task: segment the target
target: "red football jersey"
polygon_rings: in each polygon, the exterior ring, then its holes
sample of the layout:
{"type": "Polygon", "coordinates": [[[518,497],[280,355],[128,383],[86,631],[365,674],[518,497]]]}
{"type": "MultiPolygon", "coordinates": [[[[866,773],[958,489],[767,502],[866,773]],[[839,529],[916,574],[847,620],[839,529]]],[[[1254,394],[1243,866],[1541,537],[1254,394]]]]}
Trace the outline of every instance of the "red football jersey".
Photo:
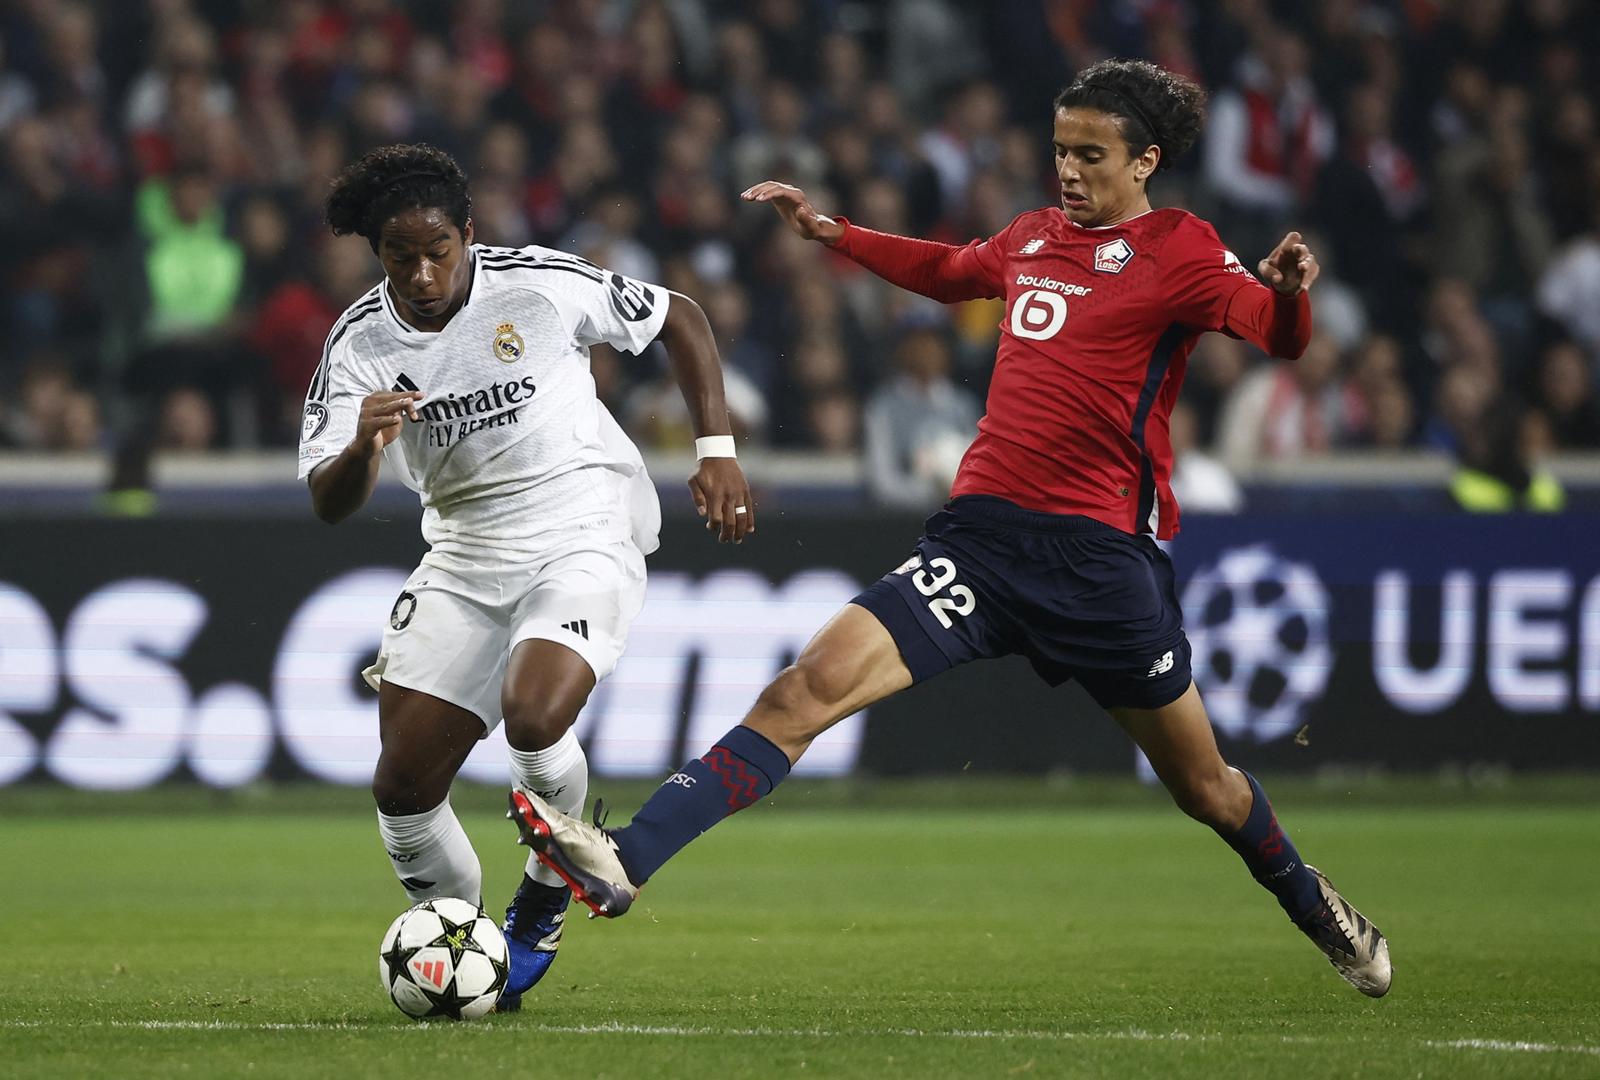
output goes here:
{"type": "Polygon", "coordinates": [[[1180,209],[1156,209],[1111,226],[1087,228],[1072,222],[1059,208],[1024,212],[995,237],[957,248],[847,226],[840,250],[899,285],[947,301],[979,296],[1003,297],[1007,303],[986,410],[953,484],[952,495],[993,494],[1035,511],[1089,516],[1129,532],[1169,538],[1177,532],[1179,512],[1168,482],[1173,468],[1168,422],[1194,342],[1205,331],[1228,329],[1283,355],[1297,356],[1309,334],[1309,308],[1303,295],[1282,300],[1239,262],[1208,223],[1180,209]]]}

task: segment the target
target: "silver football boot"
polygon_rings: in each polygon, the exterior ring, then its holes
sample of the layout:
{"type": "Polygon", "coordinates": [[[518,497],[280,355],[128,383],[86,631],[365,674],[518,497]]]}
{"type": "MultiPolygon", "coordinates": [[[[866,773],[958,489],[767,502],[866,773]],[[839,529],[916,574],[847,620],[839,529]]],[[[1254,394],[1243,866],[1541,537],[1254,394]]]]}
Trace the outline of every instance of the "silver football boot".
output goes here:
{"type": "Polygon", "coordinates": [[[638,894],[638,888],[629,880],[620,860],[616,843],[599,824],[601,805],[596,803],[597,822],[592,825],[556,810],[538,795],[519,783],[511,792],[507,817],[516,823],[519,831],[518,842],[532,847],[541,863],[549,867],[567,883],[574,897],[591,909],[591,916],[618,917],[627,911],[638,894]]]}
{"type": "Polygon", "coordinates": [[[1389,991],[1393,978],[1388,944],[1383,934],[1340,895],[1331,882],[1321,871],[1307,864],[1306,868],[1316,878],[1323,900],[1323,907],[1309,919],[1297,925],[1322,951],[1343,978],[1369,997],[1381,997],[1389,991]]]}

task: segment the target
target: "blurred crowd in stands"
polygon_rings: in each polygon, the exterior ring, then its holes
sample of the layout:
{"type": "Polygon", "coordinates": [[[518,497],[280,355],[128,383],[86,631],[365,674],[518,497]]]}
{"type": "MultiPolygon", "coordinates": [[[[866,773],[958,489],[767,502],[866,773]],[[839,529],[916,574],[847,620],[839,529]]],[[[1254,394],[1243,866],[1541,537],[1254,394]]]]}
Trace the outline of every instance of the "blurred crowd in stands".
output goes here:
{"type": "MultiPolygon", "coordinates": [[[[1196,152],[1151,184],[1156,205],[1183,205],[1210,219],[1249,267],[1289,228],[1303,229],[1324,267],[1313,294],[1318,334],[1299,362],[1273,362],[1227,336],[1207,335],[1193,357],[1175,435],[1230,465],[1356,447],[1441,449],[1488,469],[1600,444],[1600,98],[1600,6],[1586,0],[1103,0],[0,0],[0,222],[8,280],[0,296],[0,445],[35,450],[109,448],[140,440],[175,449],[293,445],[307,383],[334,317],[380,273],[364,240],[328,236],[320,207],[330,176],[374,144],[424,140],[450,151],[469,172],[479,241],[556,246],[699,299],[721,343],[737,425],[752,444],[865,456],[883,497],[924,507],[938,497],[981,412],[1001,307],[990,301],[945,308],[891,288],[823,248],[789,236],[769,209],[739,203],[742,188],[770,176],[803,186],[818,206],[878,229],[959,242],[997,232],[1018,212],[1057,201],[1049,143],[1051,97],[1079,68],[1108,55],[1145,57],[1197,79],[1211,92],[1209,125],[1196,152]]],[[[594,353],[602,398],[646,448],[686,448],[692,433],[662,357],[594,353]]]]}

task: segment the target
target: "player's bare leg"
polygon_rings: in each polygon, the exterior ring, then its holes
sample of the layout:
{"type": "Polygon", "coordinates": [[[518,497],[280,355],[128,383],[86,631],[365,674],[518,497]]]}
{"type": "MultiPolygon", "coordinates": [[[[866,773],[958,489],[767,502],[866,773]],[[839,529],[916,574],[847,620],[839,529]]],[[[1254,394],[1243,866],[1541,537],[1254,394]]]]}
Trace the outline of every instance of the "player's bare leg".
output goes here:
{"type": "Polygon", "coordinates": [[[481,904],[481,873],[477,857],[448,801],[449,787],[465,759],[484,733],[483,721],[473,713],[441,699],[385,680],[379,691],[381,749],[372,784],[381,833],[395,872],[413,902],[446,895],[481,904]]]}
{"type": "Polygon", "coordinates": [[[742,724],[720,739],[704,757],[691,761],[666,781],[624,829],[608,831],[554,810],[538,797],[519,791],[513,795],[513,815],[518,821],[522,837],[573,886],[574,893],[598,915],[623,915],[646,880],[678,850],[722,819],[762,797],[780,782],[816,737],[843,718],[910,685],[913,680],[892,637],[874,615],[855,605],[847,605],[820,630],[796,659],[762,693],[742,724]]]}
{"type": "MultiPolygon", "coordinates": [[[[502,686],[502,710],[516,788],[533,793],[561,812],[580,816],[587,796],[588,771],[586,757],[573,732],[573,724],[596,684],[595,672],[579,654],[557,641],[530,638],[513,647],[502,686]]],[[[521,883],[506,910],[503,927],[510,954],[510,971],[498,1008],[507,1012],[519,1007],[523,995],[547,973],[559,947],[571,892],[561,877],[530,853],[521,883]]]]}
{"type": "Polygon", "coordinates": [[[813,740],[842,719],[910,686],[913,680],[889,631],[869,611],[852,603],[839,610],[811,640],[794,663],[779,674],[762,693],[743,722],[783,751],[791,764],[798,761],[813,740]]]}
{"type": "Polygon", "coordinates": [[[1187,690],[1175,701],[1158,709],[1113,708],[1109,711],[1143,750],[1156,774],[1181,810],[1191,817],[1220,831],[1234,831],[1244,823],[1253,802],[1253,791],[1243,774],[1227,765],[1220,754],[1196,686],[1191,682],[1187,690]]]}
{"type": "Polygon", "coordinates": [[[1228,766],[1221,757],[1198,690],[1193,683],[1176,701],[1157,709],[1112,708],[1111,713],[1135,739],[1179,807],[1190,816],[1214,829],[1243,859],[1258,882],[1273,892],[1296,925],[1319,946],[1338,972],[1366,995],[1377,997],[1387,993],[1393,978],[1387,942],[1380,931],[1344,900],[1320,871],[1303,863],[1288,836],[1281,830],[1263,791],[1251,776],[1228,766]]]}

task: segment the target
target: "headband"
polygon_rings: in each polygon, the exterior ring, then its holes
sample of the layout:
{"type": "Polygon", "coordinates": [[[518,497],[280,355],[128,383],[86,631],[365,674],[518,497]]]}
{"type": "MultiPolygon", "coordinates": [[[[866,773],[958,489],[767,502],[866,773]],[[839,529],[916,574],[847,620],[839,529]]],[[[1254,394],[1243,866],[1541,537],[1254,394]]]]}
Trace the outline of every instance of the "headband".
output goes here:
{"type": "Polygon", "coordinates": [[[1106,84],[1091,81],[1082,84],[1083,88],[1102,91],[1116,97],[1130,108],[1138,119],[1145,124],[1148,130],[1159,140],[1160,132],[1143,111],[1132,98],[1118,90],[1106,84]]]}

